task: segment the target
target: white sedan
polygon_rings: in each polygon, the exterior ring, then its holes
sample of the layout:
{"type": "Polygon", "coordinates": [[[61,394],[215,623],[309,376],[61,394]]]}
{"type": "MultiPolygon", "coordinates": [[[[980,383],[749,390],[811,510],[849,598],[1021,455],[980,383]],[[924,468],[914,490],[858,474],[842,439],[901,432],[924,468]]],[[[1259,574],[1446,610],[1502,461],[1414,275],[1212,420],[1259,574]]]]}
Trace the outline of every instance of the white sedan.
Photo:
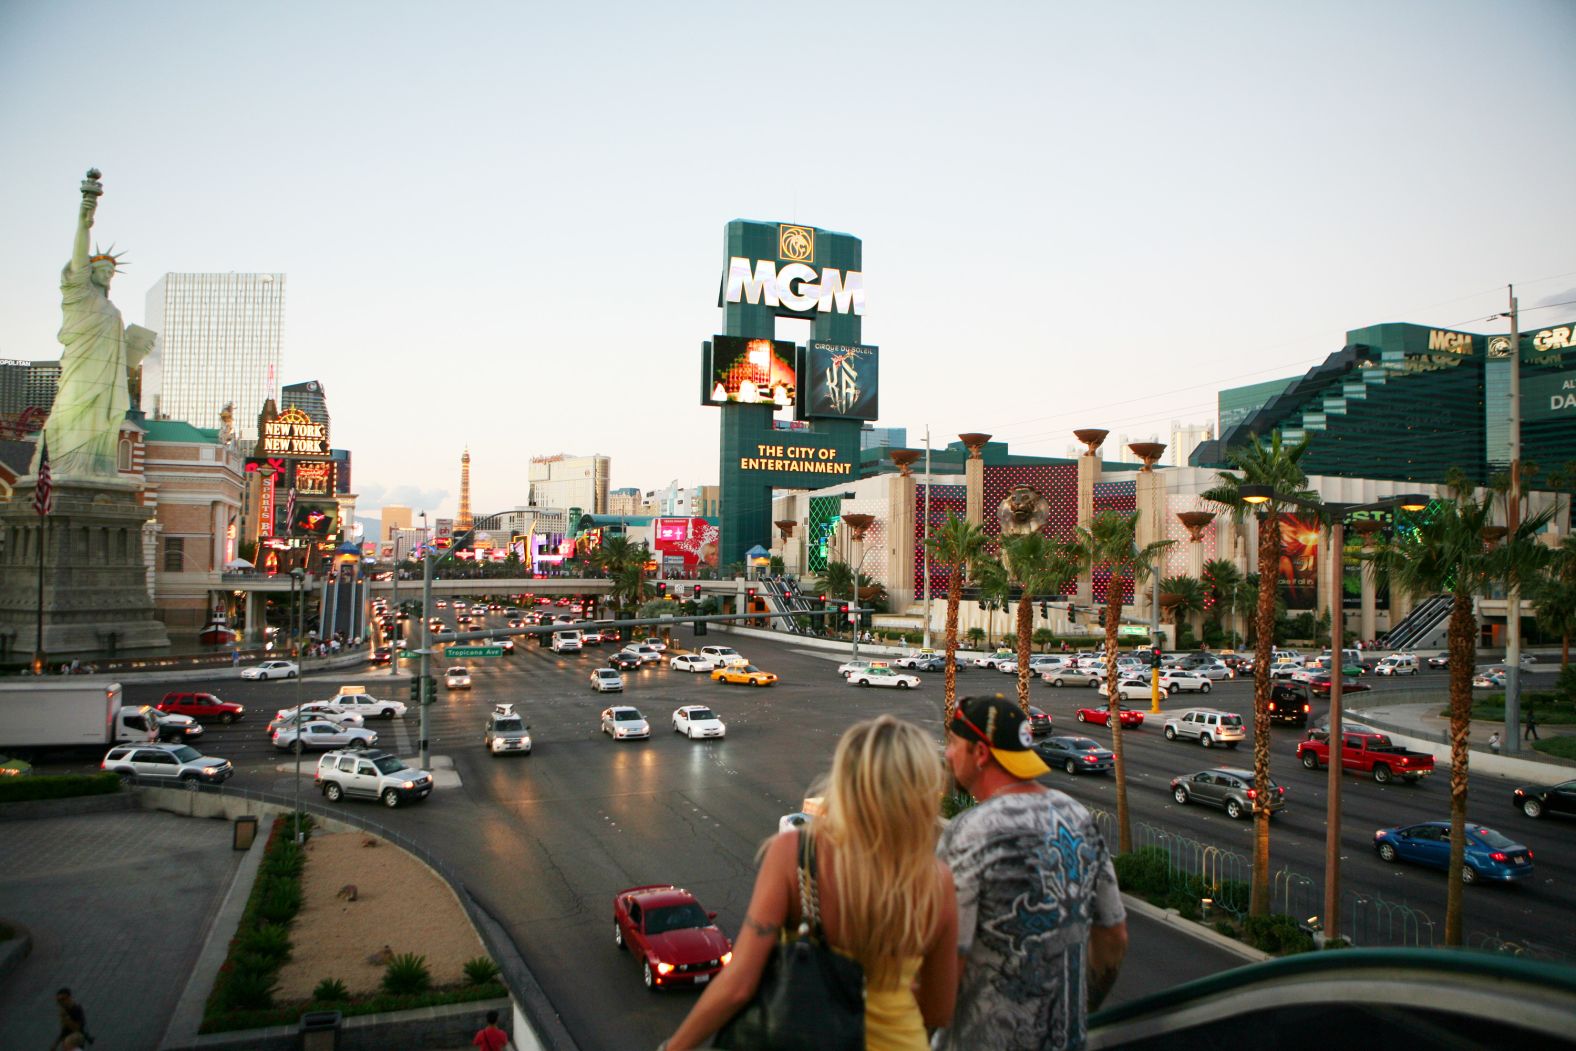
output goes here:
{"type": "Polygon", "coordinates": [[[646,646],[650,646],[659,653],[665,652],[667,648],[665,644],[660,637],[651,636],[640,639],[640,644],[646,646]]]}
{"type": "Polygon", "coordinates": [[[307,721],[298,728],[293,725],[282,725],[272,736],[272,742],[278,750],[330,750],[342,748],[358,749],[373,747],[379,738],[376,733],[363,728],[347,727],[329,721],[307,721]]]}
{"type": "Polygon", "coordinates": [[[447,689],[470,689],[472,685],[471,675],[467,667],[460,666],[448,668],[445,675],[445,685],[447,689]]]}
{"type": "Polygon", "coordinates": [[[682,654],[669,659],[669,665],[672,670],[682,671],[691,673],[710,672],[718,665],[711,658],[696,654],[682,654]]]}
{"type": "MultiPolygon", "coordinates": [[[[1151,696],[1151,684],[1137,679],[1121,679],[1115,686],[1122,701],[1132,700],[1137,701],[1149,700],[1151,696]]],[[[1098,690],[1102,695],[1109,696],[1109,690],[1103,686],[1098,690]]]]}
{"type": "Polygon", "coordinates": [[[589,676],[589,680],[592,687],[596,692],[621,692],[624,687],[623,677],[616,669],[609,667],[600,667],[592,670],[589,676]]]}
{"type": "Polygon", "coordinates": [[[863,687],[884,687],[904,689],[918,688],[922,681],[918,676],[899,672],[887,667],[873,667],[848,674],[847,681],[851,684],[863,687]]]}
{"type": "Polygon", "coordinates": [[[240,674],[242,679],[253,680],[263,680],[277,678],[293,679],[299,675],[299,668],[296,663],[284,660],[268,660],[257,665],[243,669],[240,674]]]}
{"type": "Polygon", "coordinates": [[[1212,688],[1212,682],[1210,678],[1197,672],[1174,669],[1163,670],[1160,679],[1161,689],[1167,693],[1190,692],[1209,693],[1212,688]]]}
{"type": "Polygon", "coordinates": [[[638,738],[649,738],[650,734],[649,724],[637,709],[630,707],[612,707],[601,712],[601,731],[610,735],[616,740],[638,738]]]}
{"type": "Polygon", "coordinates": [[[293,707],[279,710],[269,725],[270,733],[280,724],[301,719],[330,721],[346,727],[362,727],[365,721],[362,713],[347,709],[328,701],[305,702],[298,711],[293,707]]]}
{"type": "Polygon", "coordinates": [[[710,708],[702,705],[687,705],[674,710],[672,717],[672,727],[675,732],[684,733],[689,739],[706,738],[721,738],[725,736],[726,729],[725,725],[710,708]]]}
{"type": "Polygon", "coordinates": [[[844,676],[845,678],[855,672],[862,672],[868,670],[873,666],[870,661],[862,660],[851,660],[838,666],[837,670],[839,674],[844,676]]]}
{"type": "Polygon", "coordinates": [[[626,647],[622,652],[631,654],[637,658],[641,664],[660,664],[662,660],[662,652],[647,644],[642,643],[626,647]]]}

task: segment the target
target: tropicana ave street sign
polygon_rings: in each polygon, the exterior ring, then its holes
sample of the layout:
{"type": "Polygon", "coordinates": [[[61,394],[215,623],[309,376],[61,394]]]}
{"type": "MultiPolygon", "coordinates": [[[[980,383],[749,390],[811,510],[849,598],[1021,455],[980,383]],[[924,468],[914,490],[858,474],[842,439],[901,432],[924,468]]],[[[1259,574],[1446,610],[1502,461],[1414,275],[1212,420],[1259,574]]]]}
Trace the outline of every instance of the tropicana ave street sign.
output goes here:
{"type": "Polygon", "coordinates": [[[500,646],[450,646],[445,651],[445,656],[455,658],[484,657],[501,657],[505,650],[500,646]]]}

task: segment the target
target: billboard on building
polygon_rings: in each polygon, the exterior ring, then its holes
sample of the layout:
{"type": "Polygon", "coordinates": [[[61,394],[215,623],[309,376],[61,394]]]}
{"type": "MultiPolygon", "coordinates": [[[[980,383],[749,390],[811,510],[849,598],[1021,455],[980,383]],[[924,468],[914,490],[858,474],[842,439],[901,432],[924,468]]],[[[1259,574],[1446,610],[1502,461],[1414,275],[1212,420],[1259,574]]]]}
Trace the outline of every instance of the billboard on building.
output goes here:
{"type": "Polygon", "coordinates": [[[1314,609],[1317,604],[1317,565],[1321,536],[1321,523],[1315,514],[1283,514],[1278,517],[1281,533],[1281,553],[1279,562],[1278,579],[1286,607],[1295,610],[1314,609]]]}
{"type": "Polygon", "coordinates": [[[801,418],[836,418],[872,421],[878,418],[878,348],[874,346],[817,341],[812,341],[799,350],[798,370],[802,388],[797,415],[801,418]]]}
{"type": "Polygon", "coordinates": [[[338,518],[338,505],[333,501],[312,501],[298,498],[295,502],[289,530],[290,535],[324,540],[333,536],[337,532],[338,518]]]}
{"type": "Polygon", "coordinates": [[[796,348],[792,342],[760,338],[752,338],[718,335],[706,344],[703,356],[703,404],[734,403],[772,405],[780,409],[794,405],[798,392],[798,379],[794,363],[796,348]]]}
{"type": "Polygon", "coordinates": [[[718,527],[706,519],[698,517],[656,518],[653,523],[654,546],[665,562],[671,559],[679,559],[687,569],[706,564],[715,567],[718,563],[718,527]]]}

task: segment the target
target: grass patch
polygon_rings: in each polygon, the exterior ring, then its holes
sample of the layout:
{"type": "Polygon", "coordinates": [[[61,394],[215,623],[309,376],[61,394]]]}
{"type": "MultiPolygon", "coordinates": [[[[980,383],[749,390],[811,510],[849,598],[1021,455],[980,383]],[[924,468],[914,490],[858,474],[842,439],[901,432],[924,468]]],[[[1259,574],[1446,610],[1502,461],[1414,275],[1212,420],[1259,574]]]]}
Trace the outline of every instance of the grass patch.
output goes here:
{"type": "Polygon", "coordinates": [[[121,789],[118,775],[108,772],[86,775],[55,775],[10,777],[0,778],[0,803],[45,799],[56,799],[117,793],[121,789]]]}
{"type": "Polygon", "coordinates": [[[1554,757],[1576,760],[1576,736],[1566,735],[1532,742],[1532,747],[1539,752],[1554,757]]]}
{"type": "MultiPolygon", "coordinates": [[[[1529,702],[1535,706],[1536,717],[1539,724],[1560,725],[1576,725],[1576,702],[1568,701],[1551,691],[1523,692],[1521,700],[1521,709],[1524,717],[1529,702]]],[[[1505,698],[1503,692],[1493,692],[1474,697],[1471,712],[1471,719],[1498,722],[1503,721],[1505,714],[1505,698]]],[[[1440,717],[1449,718],[1450,710],[1446,708],[1440,711],[1440,717]]]]}

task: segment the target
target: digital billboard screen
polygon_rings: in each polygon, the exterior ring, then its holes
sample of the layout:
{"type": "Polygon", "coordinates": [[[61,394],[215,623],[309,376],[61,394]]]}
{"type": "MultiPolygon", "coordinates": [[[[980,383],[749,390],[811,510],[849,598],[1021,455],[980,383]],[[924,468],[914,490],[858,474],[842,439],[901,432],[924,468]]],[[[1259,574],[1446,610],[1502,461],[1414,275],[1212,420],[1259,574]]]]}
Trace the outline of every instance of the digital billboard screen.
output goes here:
{"type": "Polygon", "coordinates": [[[781,409],[794,405],[798,392],[797,377],[794,364],[796,349],[793,343],[762,338],[713,336],[705,363],[704,401],[708,404],[734,403],[771,405],[781,409]]]}
{"type": "Polygon", "coordinates": [[[337,530],[338,509],[336,504],[331,502],[312,502],[297,500],[294,506],[292,520],[290,526],[290,535],[312,537],[322,540],[333,536],[337,530]]]}
{"type": "Polygon", "coordinates": [[[878,348],[874,346],[843,344],[813,340],[800,353],[800,374],[804,387],[797,414],[802,418],[838,418],[872,421],[878,418],[878,348]]]}

